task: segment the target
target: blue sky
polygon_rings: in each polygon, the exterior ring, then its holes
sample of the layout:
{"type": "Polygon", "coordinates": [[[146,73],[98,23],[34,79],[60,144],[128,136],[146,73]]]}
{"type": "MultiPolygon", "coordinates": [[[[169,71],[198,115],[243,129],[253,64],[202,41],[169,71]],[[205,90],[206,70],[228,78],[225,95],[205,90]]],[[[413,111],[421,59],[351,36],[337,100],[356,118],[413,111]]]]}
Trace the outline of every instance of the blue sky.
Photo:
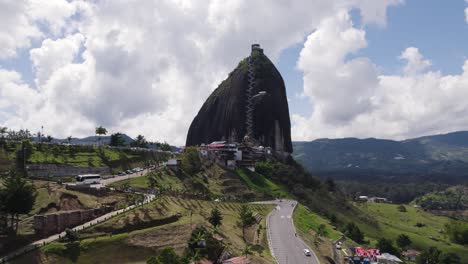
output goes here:
{"type": "MultiPolygon", "coordinates": [[[[463,10],[467,5],[465,1],[461,0],[409,0],[402,5],[391,7],[387,10],[387,26],[365,25],[365,29],[368,46],[349,56],[349,58],[363,56],[368,57],[378,66],[381,73],[386,75],[401,74],[401,66],[405,63],[398,59],[403,50],[411,46],[417,47],[424,56],[432,61],[432,65],[430,69],[440,71],[445,75],[449,74],[461,74],[463,62],[468,58],[468,25],[465,21],[463,10]]],[[[284,78],[290,102],[289,106],[292,113],[298,113],[302,115],[310,115],[313,109],[313,105],[307,97],[299,97],[303,90],[303,76],[301,71],[297,69],[296,64],[304,44],[298,44],[283,51],[277,63],[277,67],[284,78]]],[[[363,27],[358,9],[351,12],[353,22],[356,27],[363,27]]]]}

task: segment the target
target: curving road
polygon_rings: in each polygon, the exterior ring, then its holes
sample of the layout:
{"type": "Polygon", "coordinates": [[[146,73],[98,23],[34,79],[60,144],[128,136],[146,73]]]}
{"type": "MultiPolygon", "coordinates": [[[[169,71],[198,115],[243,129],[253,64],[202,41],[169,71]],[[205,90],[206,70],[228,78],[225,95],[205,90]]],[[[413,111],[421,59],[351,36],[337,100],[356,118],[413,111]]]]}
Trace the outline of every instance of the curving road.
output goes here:
{"type": "Polygon", "coordinates": [[[277,204],[276,208],[269,214],[267,219],[268,239],[270,250],[279,264],[318,264],[320,263],[316,255],[306,244],[300,237],[295,235],[296,231],[293,221],[292,215],[297,202],[290,200],[284,200],[282,201],[262,202],[264,203],[277,204]],[[306,256],[302,250],[307,249],[311,252],[311,256],[306,256]]]}

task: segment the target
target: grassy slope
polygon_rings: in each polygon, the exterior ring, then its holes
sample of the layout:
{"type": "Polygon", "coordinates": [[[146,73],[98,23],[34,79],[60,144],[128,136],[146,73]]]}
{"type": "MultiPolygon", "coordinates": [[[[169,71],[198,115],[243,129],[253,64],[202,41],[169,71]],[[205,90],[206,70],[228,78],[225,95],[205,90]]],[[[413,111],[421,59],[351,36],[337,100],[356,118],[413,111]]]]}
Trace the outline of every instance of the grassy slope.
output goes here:
{"type": "Polygon", "coordinates": [[[64,186],[52,182],[38,181],[33,181],[37,195],[33,208],[28,215],[22,215],[21,219],[29,219],[19,224],[19,234],[33,234],[32,218],[31,217],[39,213],[41,209],[46,208],[50,204],[54,203],[59,207],[61,203],[61,196],[64,194],[69,194],[76,197],[76,198],[83,207],[76,209],[89,208],[95,208],[107,203],[118,202],[117,207],[125,206],[126,203],[124,195],[120,194],[116,194],[104,197],[98,197],[74,191],[66,190],[64,186]]]}
{"type": "MultiPolygon", "coordinates": [[[[57,144],[42,144],[44,145],[33,144],[33,152],[31,156],[28,160],[28,163],[44,163],[67,164],[74,166],[83,167],[93,166],[95,167],[112,165],[112,169],[113,173],[138,166],[144,166],[144,160],[151,160],[155,161],[160,159],[164,160],[164,156],[168,154],[160,153],[148,153],[144,151],[133,151],[129,149],[123,149],[125,150],[104,147],[100,148],[94,148],[91,146],[69,146],[57,144]],[[70,150],[71,148],[75,150],[73,155],[70,150]],[[99,153],[102,151],[104,156],[99,153]]],[[[14,160],[19,143],[9,143],[6,149],[7,154],[10,160],[14,160]]]]}
{"type": "Polygon", "coordinates": [[[270,180],[258,173],[253,172],[243,169],[237,169],[236,174],[245,182],[247,186],[253,190],[258,193],[263,193],[272,197],[281,197],[290,198],[290,194],[288,193],[270,180]]]}
{"type": "Polygon", "coordinates": [[[468,262],[468,247],[455,244],[450,242],[444,234],[439,232],[444,229],[444,224],[451,220],[448,217],[436,216],[419,209],[410,206],[406,206],[407,212],[399,212],[397,209],[398,205],[388,204],[356,204],[364,215],[375,218],[379,223],[378,227],[374,226],[364,225],[358,222],[357,223],[366,236],[366,239],[370,239],[371,244],[375,245],[376,240],[381,237],[389,238],[395,240],[398,235],[403,233],[408,235],[413,242],[412,246],[418,249],[423,249],[431,246],[435,246],[445,252],[452,252],[458,254],[462,259],[462,261],[468,262]],[[418,228],[414,225],[419,222],[427,226],[418,228]],[[440,241],[435,241],[429,238],[431,236],[436,238],[440,241]]]}
{"type": "Polygon", "coordinates": [[[149,188],[149,183],[148,178],[153,176],[156,180],[156,186],[162,186],[166,188],[170,187],[173,189],[183,189],[182,182],[172,171],[168,170],[161,170],[161,175],[156,172],[152,172],[143,176],[129,179],[125,179],[125,176],[123,176],[121,181],[114,182],[111,186],[121,186],[127,184],[132,187],[149,188]]]}
{"type": "MultiPolygon", "coordinates": [[[[167,225],[156,227],[110,236],[106,235],[98,238],[85,239],[81,241],[77,263],[98,263],[105,262],[128,263],[142,263],[158,249],[154,244],[164,244],[164,246],[175,246],[181,254],[180,245],[186,245],[186,240],[177,241],[173,239],[172,232],[164,234],[160,232],[162,229],[184,227],[182,231],[189,235],[191,231],[186,227],[192,220],[192,224],[207,224],[207,217],[212,208],[218,207],[224,217],[220,232],[224,237],[226,245],[235,253],[239,254],[244,247],[241,228],[237,226],[237,215],[240,207],[240,203],[220,203],[204,201],[180,199],[175,197],[163,197],[155,202],[112,219],[95,227],[88,229],[84,235],[103,234],[98,231],[100,226],[123,226],[137,215],[146,214],[153,218],[167,216],[179,212],[183,215],[177,222],[167,225]],[[193,212],[191,220],[189,214],[189,209],[193,212]]],[[[19,263],[26,263],[34,258],[45,258],[49,256],[48,263],[70,263],[69,256],[63,243],[52,243],[34,254],[30,254],[20,259],[19,263]],[[56,255],[68,255],[67,259],[56,255]]],[[[261,243],[263,258],[259,258],[259,253],[255,253],[255,257],[262,263],[270,263],[272,259],[265,239],[261,243]]],[[[263,216],[262,226],[265,227],[265,217],[271,210],[273,206],[263,205],[250,205],[251,209],[263,216]]],[[[262,229],[262,237],[265,237],[265,229],[262,229]]]]}
{"type": "Polygon", "coordinates": [[[332,226],[327,219],[315,213],[310,211],[305,207],[303,205],[299,204],[295,210],[293,216],[294,221],[296,228],[300,231],[305,234],[311,235],[315,235],[315,233],[321,224],[324,224],[326,227],[327,237],[334,240],[338,239],[340,236],[340,232],[334,230],[332,226]]]}
{"type": "Polygon", "coordinates": [[[318,256],[322,263],[328,263],[324,256],[331,256],[331,249],[332,245],[331,240],[337,240],[340,236],[340,232],[334,230],[332,226],[327,219],[309,210],[304,206],[299,203],[294,212],[293,217],[294,222],[297,231],[300,236],[314,251],[318,253],[318,256]],[[321,224],[325,224],[326,235],[325,239],[316,239],[316,232],[318,228],[321,224]]]}

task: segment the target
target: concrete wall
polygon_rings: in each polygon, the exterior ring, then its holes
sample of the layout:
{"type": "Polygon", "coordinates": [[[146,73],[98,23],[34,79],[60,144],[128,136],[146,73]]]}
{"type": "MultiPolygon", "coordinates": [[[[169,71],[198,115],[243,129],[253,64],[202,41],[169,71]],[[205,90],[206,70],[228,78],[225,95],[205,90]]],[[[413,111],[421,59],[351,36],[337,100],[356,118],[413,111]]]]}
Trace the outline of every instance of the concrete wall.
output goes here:
{"type": "Polygon", "coordinates": [[[93,174],[110,175],[110,171],[108,167],[77,167],[65,164],[28,164],[28,174],[32,176],[44,177],[51,176],[75,176],[81,174],[93,174]]]}
{"type": "Polygon", "coordinates": [[[76,226],[91,220],[104,214],[108,211],[107,208],[98,208],[94,209],[62,212],[42,215],[38,215],[34,216],[34,227],[36,234],[44,236],[53,234],[61,232],[68,228],[76,226]]]}

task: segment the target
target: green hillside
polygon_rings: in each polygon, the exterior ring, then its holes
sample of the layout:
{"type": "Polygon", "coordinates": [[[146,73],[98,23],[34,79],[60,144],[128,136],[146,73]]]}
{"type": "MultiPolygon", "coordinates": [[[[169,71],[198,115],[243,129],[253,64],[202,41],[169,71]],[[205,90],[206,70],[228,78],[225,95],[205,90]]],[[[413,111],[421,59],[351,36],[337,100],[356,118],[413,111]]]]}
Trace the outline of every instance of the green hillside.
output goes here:
{"type": "Polygon", "coordinates": [[[425,209],[436,210],[468,210],[468,186],[458,185],[460,186],[454,186],[442,191],[434,192],[429,193],[415,199],[412,203],[418,205],[425,209]]]}
{"type": "MultiPolygon", "coordinates": [[[[27,163],[37,164],[40,163],[65,164],[80,167],[92,167],[109,166],[114,173],[120,170],[123,170],[138,166],[142,166],[149,163],[156,163],[166,160],[168,156],[166,153],[125,148],[120,149],[107,147],[107,146],[96,147],[89,145],[73,145],[51,144],[40,143],[32,145],[30,156],[27,161],[27,163]]],[[[10,142],[6,144],[5,150],[10,160],[14,160],[20,147],[20,143],[10,142]]]]}
{"type": "MultiPolygon", "coordinates": [[[[207,219],[212,208],[218,208],[224,218],[218,232],[223,244],[235,255],[240,255],[245,246],[242,236],[242,229],[237,226],[237,217],[240,207],[240,203],[221,203],[177,198],[177,197],[164,196],[152,203],[114,218],[85,231],[82,235],[82,240],[71,249],[68,243],[55,242],[19,259],[14,263],[30,263],[39,260],[49,263],[99,263],[106,262],[123,263],[127,262],[136,263],[145,263],[146,259],[155,254],[160,250],[166,247],[173,247],[179,254],[183,253],[187,245],[192,229],[199,225],[204,225],[211,230],[207,219]],[[166,217],[175,214],[180,214],[181,218],[175,222],[130,232],[110,235],[104,231],[131,225],[166,217]]],[[[273,206],[265,205],[250,205],[251,210],[263,217],[261,223],[250,227],[246,233],[246,240],[255,246],[253,250],[253,260],[257,263],[269,263],[273,261],[268,249],[265,230],[265,217],[271,210],[273,206]],[[261,233],[256,233],[258,228],[261,233]]]]}
{"type": "Polygon", "coordinates": [[[370,244],[375,246],[376,240],[383,237],[394,240],[401,234],[405,234],[409,236],[412,242],[411,247],[421,250],[429,247],[434,246],[445,252],[450,252],[455,253],[461,257],[463,263],[468,262],[468,247],[456,244],[450,241],[445,233],[445,224],[454,221],[447,217],[437,216],[420,209],[409,206],[405,206],[407,212],[399,212],[398,205],[375,203],[358,203],[354,204],[359,210],[362,216],[375,219],[378,225],[366,225],[357,221],[356,223],[365,234],[365,239],[370,241],[370,244]]]}

